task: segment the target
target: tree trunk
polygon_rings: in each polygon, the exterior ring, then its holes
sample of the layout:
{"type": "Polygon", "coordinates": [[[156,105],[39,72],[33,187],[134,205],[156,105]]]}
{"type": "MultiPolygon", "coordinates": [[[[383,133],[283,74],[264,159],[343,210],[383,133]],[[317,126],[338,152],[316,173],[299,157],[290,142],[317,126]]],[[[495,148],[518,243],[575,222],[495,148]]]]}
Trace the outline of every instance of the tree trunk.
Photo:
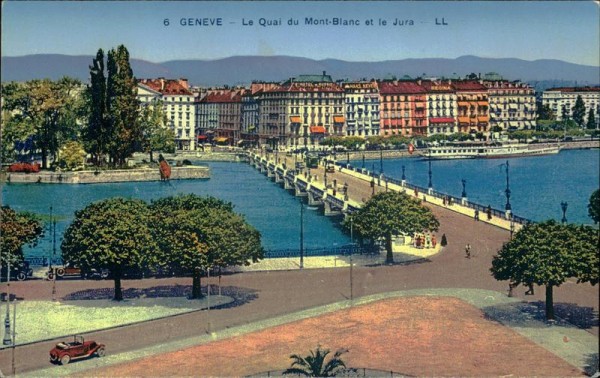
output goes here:
{"type": "Polygon", "coordinates": [[[153,163],[154,162],[153,157],[153,152],[151,149],[149,153],[150,163],[153,163]]]}
{"type": "Polygon", "coordinates": [[[114,274],[114,282],[115,286],[114,291],[114,300],[117,301],[122,301],[123,299],[122,289],[121,284],[121,273],[120,268],[118,268],[113,270],[114,274]]]}
{"type": "Polygon", "coordinates": [[[195,268],[194,270],[193,277],[193,283],[192,288],[191,299],[199,299],[202,297],[201,288],[201,273],[199,268],[195,268]]]}
{"type": "Polygon", "coordinates": [[[48,168],[47,161],[47,149],[44,147],[41,148],[42,158],[42,167],[43,169],[47,169],[48,168]]]}
{"type": "Polygon", "coordinates": [[[546,285],[546,319],[549,320],[554,320],[553,296],[553,286],[551,285],[546,285]]]}
{"type": "Polygon", "coordinates": [[[393,258],[392,245],[391,234],[387,234],[385,238],[385,246],[387,254],[386,255],[386,264],[393,264],[394,262],[393,258]]]}

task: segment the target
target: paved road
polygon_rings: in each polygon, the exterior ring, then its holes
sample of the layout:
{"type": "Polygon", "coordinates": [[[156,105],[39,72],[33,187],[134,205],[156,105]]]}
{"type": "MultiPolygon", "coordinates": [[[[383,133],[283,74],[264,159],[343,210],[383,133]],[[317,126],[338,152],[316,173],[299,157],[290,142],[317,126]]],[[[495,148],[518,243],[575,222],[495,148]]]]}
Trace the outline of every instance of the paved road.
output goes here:
{"type": "MultiPolygon", "coordinates": [[[[85,336],[107,344],[109,353],[117,353],[206,333],[209,328],[214,332],[234,326],[241,325],[345,299],[350,295],[350,270],[345,268],[243,273],[224,276],[221,282],[223,286],[237,287],[256,293],[256,298],[236,307],[185,314],[174,317],[116,329],[91,333],[85,336]]],[[[432,257],[426,262],[403,265],[368,267],[357,267],[353,269],[354,297],[397,290],[425,288],[477,288],[493,290],[506,293],[508,283],[495,281],[489,273],[492,257],[509,237],[508,231],[472,219],[435,205],[433,209],[441,224],[438,237],[445,232],[449,245],[439,254],[432,257]],[[471,243],[473,257],[467,260],[464,255],[465,243],[471,243]]],[[[568,282],[555,290],[555,307],[566,308],[577,317],[586,317],[585,321],[595,325],[587,329],[598,336],[597,318],[599,297],[598,287],[568,282]]],[[[47,367],[48,352],[57,341],[55,340],[15,348],[16,373],[47,367]]],[[[51,298],[51,283],[44,281],[30,281],[11,284],[12,290],[20,297],[30,300],[51,298]]],[[[56,294],[60,298],[72,292],[93,287],[111,287],[111,281],[60,281],[56,294]]],[[[124,289],[181,284],[191,285],[190,279],[149,279],[124,281],[124,289]]],[[[338,177],[341,183],[348,182],[350,195],[355,198],[369,198],[371,190],[367,183],[335,172],[332,177],[338,177]]],[[[524,296],[525,288],[517,288],[514,295],[529,301],[544,301],[544,288],[536,288],[535,296],[524,296]]],[[[0,355],[0,371],[10,372],[12,350],[1,350],[0,355]]],[[[322,168],[318,174],[322,178],[322,168]]]]}

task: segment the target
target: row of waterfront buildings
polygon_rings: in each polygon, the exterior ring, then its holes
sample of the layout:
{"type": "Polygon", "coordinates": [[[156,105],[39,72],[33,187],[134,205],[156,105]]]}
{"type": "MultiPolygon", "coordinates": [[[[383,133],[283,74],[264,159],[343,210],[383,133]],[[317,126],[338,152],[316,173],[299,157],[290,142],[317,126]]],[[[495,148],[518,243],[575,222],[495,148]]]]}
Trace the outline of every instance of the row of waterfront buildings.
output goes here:
{"type": "MultiPolygon", "coordinates": [[[[300,147],[317,145],[326,136],[429,136],[437,134],[488,132],[499,129],[504,130],[533,129],[536,125],[537,112],[535,90],[527,84],[502,80],[449,80],[445,79],[407,80],[378,80],[351,82],[335,82],[324,71],[322,75],[301,75],[281,83],[267,82],[254,82],[249,87],[191,88],[186,79],[142,79],[138,81],[138,97],[143,105],[150,105],[161,100],[170,127],[175,131],[178,150],[195,150],[199,144],[210,143],[233,145],[270,145],[274,147],[300,147]]],[[[586,119],[590,109],[594,109],[597,124],[600,111],[600,87],[586,88],[559,88],[543,91],[542,104],[550,107],[560,120],[571,112],[578,94],[582,96],[586,107],[586,119]]]]}

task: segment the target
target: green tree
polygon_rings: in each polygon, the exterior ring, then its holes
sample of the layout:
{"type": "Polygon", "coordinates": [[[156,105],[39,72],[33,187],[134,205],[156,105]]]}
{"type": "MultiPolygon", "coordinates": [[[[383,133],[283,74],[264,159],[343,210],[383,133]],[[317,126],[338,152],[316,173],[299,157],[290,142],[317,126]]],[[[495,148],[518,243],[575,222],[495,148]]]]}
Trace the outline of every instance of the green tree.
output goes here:
{"type": "Polygon", "coordinates": [[[78,134],[80,113],[80,92],[81,84],[78,80],[65,77],[57,81],[43,80],[34,80],[23,83],[9,83],[2,86],[4,104],[2,109],[12,113],[5,126],[7,135],[12,139],[3,138],[3,143],[13,146],[15,142],[32,141],[32,149],[41,151],[43,169],[48,167],[48,159],[51,154],[56,161],[56,155],[61,145],[78,134]]]}
{"type": "Polygon", "coordinates": [[[190,194],[174,197],[169,197],[153,201],[151,206],[154,216],[152,231],[159,246],[161,256],[160,261],[171,268],[180,269],[193,274],[192,298],[200,298],[200,272],[209,268],[222,268],[235,265],[249,265],[250,261],[256,262],[263,257],[264,253],[260,239],[260,233],[245,221],[241,215],[235,213],[231,204],[212,197],[203,197],[190,194]],[[188,240],[193,242],[184,245],[173,238],[178,239],[180,234],[190,235],[188,240]]]}
{"type": "Polygon", "coordinates": [[[142,148],[144,152],[149,153],[150,162],[153,162],[153,151],[171,152],[175,152],[175,134],[171,129],[165,126],[167,122],[166,114],[163,112],[162,102],[158,101],[148,106],[144,106],[140,113],[140,125],[143,135],[142,148]]]}
{"type": "Polygon", "coordinates": [[[94,163],[101,166],[103,154],[108,153],[108,143],[112,134],[108,120],[106,92],[106,81],[104,65],[104,53],[102,49],[99,49],[90,67],[90,84],[85,91],[88,109],[88,119],[87,126],[84,130],[83,137],[86,149],[92,154],[94,163]]]}
{"type": "MultiPolygon", "coordinates": [[[[360,209],[353,216],[353,230],[363,239],[368,238],[374,241],[384,239],[386,251],[386,263],[393,263],[392,237],[399,234],[410,235],[417,232],[430,231],[436,231],[440,224],[429,208],[422,205],[420,200],[411,197],[405,193],[393,192],[389,191],[376,194],[360,209]]],[[[349,227],[349,221],[345,221],[345,226],[349,227]]]]}
{"type": "Polygon", "coordinates": [[[59,166],[64,168],[68,170],[72,170],[84,166],[85,160],[87,154],[83,147],[82,143],[75,141],[70,141],[65,143],[61,150],[59,160],[59,166]]]}
{"type": "Polygon", "coordinates": [[[596,223],[600,222],[600,190],[598,189],[591,194],[589,201],[588,208],[588,214],[592,220],[596,223]]]}
{"type": "Polygon", "coordinates": [[[596,129],[597,125],[595,117],[594,109],[592,108],[590,108],[587,119],[586,127],[588,130],[592,130],[596,129]]]}
{"type": "Polygon", "coordinates": [[[578,95],[574,106],[572,112],[572,118],[581,129],[584,125],[585,111],[585,105],[581,96],[582,95],[578,95]]]}
{"type": "Polygon", "coordinates": [[[326,359],[330,352],[330,349],[323,349],[319,345],[315,351],[311,350],[309,355],[303,357],[296,354],[291,355],[290,357],[293,361],[290,368],[289,368],[283,372],[284,375],[291,374],[312,377],[332,377],[343,372],[346,368],[345,362],[340,357],[349,350],[345,349],[340,349],[325,363],[326,359]]]}
{"type": "Polygon", "coordinates": [[[492,261],[491,274],[498,280],[509,280],[512,285],[528,284],[546,285],[546,319],[554,319],[553,298],[553,288],[559,286],[571,277],[576,277],[579,282],[589,282],[593,284],[598,283],[598,232],[589,226],[563,225],[552,220],[536,224],[529,224],[525,226],[515,234],[512,240],[505,244],[492,261]]]}
{"type": "Polygon", "coordinates": [[[556,120],[556,116],[552,109],[547,104],[545,105],[538,106],[538,115],[537,119],[540,120],[549,120],[553,121],[556,120]]]}
{"type": "Polygon", "coordinates": [[[109,269],[114,279],[114,300],[119,301],[123,299],[121,281],[124,272],[128,269],[137,269],[156,265],[155,244],[151,235],[149,223],[150,218],[147,204],[141,200],[120,198],[116,197],[92,203],[82,210],[75,212],[75,218],[64,233],[64,237],[61,247],[63,260],[67,263],[72,263],[80,267],[84,272],[93,269],[109,269]]]}
{"type": "Polygon", "coordinates": [[[107,61],[107,109],[111,133],[111,138],[108,144],[108,149],[114,166],[121,166],[125,164],[125,160],[136,151],[141,151],[141,142],[144,136],[139,121],[139,102],[137,98],[137,83],[130,65],[128,52],[125,46],[121,45],[108,52],[107,61]]]}
{"type": "Polygon", "coordinates": [[[8,206],[1,206],[0,211],[0,265],[4,265],[8,262],[15,264],[23,261],[23,254],[22,247],[25,245],[35,246],[37,242],[44,232],[43,225],[39,218],[32,213],[24,212],[16,212],[8,206]]]}

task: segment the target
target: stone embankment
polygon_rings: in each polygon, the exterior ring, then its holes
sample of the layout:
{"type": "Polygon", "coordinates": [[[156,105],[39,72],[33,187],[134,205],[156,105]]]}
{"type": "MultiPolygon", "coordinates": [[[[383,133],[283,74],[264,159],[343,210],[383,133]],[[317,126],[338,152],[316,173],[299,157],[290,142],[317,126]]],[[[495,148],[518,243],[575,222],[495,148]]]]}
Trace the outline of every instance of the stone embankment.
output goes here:
{"type": "MultiPolygon", "coordinates": [[[[104,183],[127,182],[156,181],[160,181],[160,174],[158,168],[139,168],[137,169],[130,169],[103,171],[50,172],[51,171],[44,171],[36,173],[3,173],[2,182],[15,183],[39,183],[62,184],[85,184],[104,183]]],[[[210,177],[210,171],[208,167],[200,166],[185,166],[183,167],[172,167],[171,180],[194,179],[206,179],[210,177]]]]}

